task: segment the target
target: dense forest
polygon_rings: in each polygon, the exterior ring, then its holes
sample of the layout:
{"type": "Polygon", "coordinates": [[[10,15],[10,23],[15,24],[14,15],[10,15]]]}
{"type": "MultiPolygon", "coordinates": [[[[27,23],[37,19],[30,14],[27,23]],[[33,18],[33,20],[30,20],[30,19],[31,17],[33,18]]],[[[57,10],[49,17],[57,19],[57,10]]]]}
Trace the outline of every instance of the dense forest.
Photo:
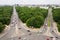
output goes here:
{"type": "Polygon", "coordinates": [[[19,17],[22,21],[24,24],[25,22],[28,27],[39,28],[44,24],[44,21],[47,16],[48,12],[48,10],[43,8],[37,7],[29,7],[25,6],[21,7],[20,6],[16,6],[16,9],[18,13],[19,17]]]}
{"type": "Polygon", "coordinates": [[[12,6],[0,6],[0,33],[4,30],[6,26],[4,25],[9,25],[12,12],[13,11],[12,6]]]}

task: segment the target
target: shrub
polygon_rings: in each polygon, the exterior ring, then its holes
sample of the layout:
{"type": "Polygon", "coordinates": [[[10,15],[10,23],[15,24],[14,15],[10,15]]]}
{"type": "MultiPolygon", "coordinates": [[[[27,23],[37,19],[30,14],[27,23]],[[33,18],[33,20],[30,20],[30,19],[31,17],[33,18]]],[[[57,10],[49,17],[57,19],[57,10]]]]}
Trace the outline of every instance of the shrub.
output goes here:
{"type": "Polygon", "coordinates": [[[26,24],[29,28],[31,26],[35,28],[39,28],[43,25],[44,21],[44,18],[41,16],[35,16],[37,17],[33,17],[29,18],[26,22],[26,24]]]}
{"type": "Polygon", "coordinates": [[[0,34],[5,28],[5,27],[0,21],[0,34]]]}

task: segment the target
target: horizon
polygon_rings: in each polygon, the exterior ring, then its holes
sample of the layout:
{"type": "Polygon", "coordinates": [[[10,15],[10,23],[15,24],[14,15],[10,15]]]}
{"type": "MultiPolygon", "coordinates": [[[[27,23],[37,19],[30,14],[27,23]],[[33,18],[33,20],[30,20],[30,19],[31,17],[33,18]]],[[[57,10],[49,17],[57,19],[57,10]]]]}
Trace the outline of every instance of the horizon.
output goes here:
{"type": "Polygon", "coordinates": [[[0,5],[12,5],[17,4],[21,5],[19,4],[26,5],[26,4],[33,5],[38,5],[43,4],[41,5],[46,4],[44,5],[53,4],[60,5],[60,0],[37,0],[39,1],[35,0],[0,0],[0,5]]]}

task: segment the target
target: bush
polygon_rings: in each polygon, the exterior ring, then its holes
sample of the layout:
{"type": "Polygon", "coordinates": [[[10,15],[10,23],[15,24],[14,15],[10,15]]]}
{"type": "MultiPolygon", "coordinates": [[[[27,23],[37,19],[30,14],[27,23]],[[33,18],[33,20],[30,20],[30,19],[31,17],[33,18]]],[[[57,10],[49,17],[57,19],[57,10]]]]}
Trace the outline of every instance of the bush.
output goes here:
{"type": "Polygon", "coordinates": [[[0,33],[5,29],[5,25],[3,25],[0,21],[0,33]]]}
{"type": "Polygon", "coordinates": [[[53,17],[54,21],[58,22],[60,19],[60,14],[59,16],[60,12],[60,10],[59,12],[60,8],[56,8],[58,9],[53,9],[53,17]]]}
{"type": "Polygon", "coordinates": [[[32,17],[27,20],[26,23],[26,24],[29,28],[30,26],[35,28],[39,28],[43,25],[44,21],[44,18],[41,16],[35,16],[37,17],[32,17]]]}
{"type": "Polygon", "coordinates": [[[57,24],[58,31],[60,32],[60,24],[57,24]]]}

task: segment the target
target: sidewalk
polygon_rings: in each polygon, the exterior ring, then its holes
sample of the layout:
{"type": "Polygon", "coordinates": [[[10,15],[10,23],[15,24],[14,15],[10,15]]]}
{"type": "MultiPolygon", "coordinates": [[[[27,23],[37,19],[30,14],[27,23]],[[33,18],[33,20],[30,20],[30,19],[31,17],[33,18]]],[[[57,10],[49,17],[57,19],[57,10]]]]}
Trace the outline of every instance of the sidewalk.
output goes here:
{"type": "Polygon", "coordinates": [[[56,32],[59,36],[60,35],[60,31],[59,33],[58,30],[56,22],[53,23],[55,34],[56,32]]]}
{"type": "Polygon", "coordinates": [[[37,32],[41,29],[39,28],[31,28],[27,27],[25,23],[23,24],[25,29],[28,30],[32,31],[33,32],[37,32]]]}
{"type": "Polygon", "coordinates": [[[53,36],[50,32],[50,27],[48,27],[46,33],[42,34],[48,36],[53,37],[53,36]]]}
{"type": "Polygon", "coordinates": [[[8,31],[10,28],[10,27],[6,25],[6,27],[2,33],[0,34],[0,38],[4,36],[8,31]]]}

